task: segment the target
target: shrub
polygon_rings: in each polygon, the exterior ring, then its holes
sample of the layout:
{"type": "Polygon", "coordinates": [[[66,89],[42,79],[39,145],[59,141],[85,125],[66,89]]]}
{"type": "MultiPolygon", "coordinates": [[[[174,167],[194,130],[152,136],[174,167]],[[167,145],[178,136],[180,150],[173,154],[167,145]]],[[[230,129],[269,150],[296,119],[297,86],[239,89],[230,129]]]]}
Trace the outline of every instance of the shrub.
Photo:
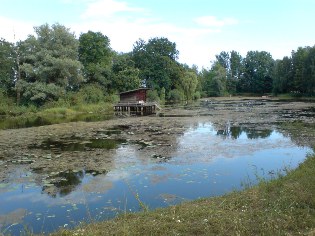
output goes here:
{"type": "Polygon", "coordinates": [[[174,101],[183,101],[185,97],[183,92],[177,89],[173,89],[175,90],[171,90],[169,94],[169,100],[174,101]]]}
{"type": "Polygon", "coordinates": [[[199,91],[198,91],[194,93],[193,98],[195,100],[197,100],[201,98],[201,95],[199,91]]]}
{"type": "Polygon", "coordinates": [[[160,100],[157,90],[149,90],[147,93],[147,100],[150,102],[159,102],[160,100]]]}
{"type": "Polygon", "coordinates": [[[163,87],[160,92],[160,98],[161,102],[163,102],[164,104],[166,96],[165,95],[166,92],[164,87],[163,87]]]}
{"type": "Polygon", "coordinates": [[[119,98],[120,99],[118,94],[111,94],[113,95],[109,95],[105,96],[105,97],[104,101],[110,103],[115,103],[119,102],[119,98]]]}
{"type": "Polygon", "coordinates": [[[103,90],[101,86],[94,84],[90,84],[92,85],[87,85],[82,88],[77,94],[77,98],[79,103],[83,102],[84,103],[90,104],[94,103],[98,103],[105,100],[103,99],[105,98],[103,90]]]}

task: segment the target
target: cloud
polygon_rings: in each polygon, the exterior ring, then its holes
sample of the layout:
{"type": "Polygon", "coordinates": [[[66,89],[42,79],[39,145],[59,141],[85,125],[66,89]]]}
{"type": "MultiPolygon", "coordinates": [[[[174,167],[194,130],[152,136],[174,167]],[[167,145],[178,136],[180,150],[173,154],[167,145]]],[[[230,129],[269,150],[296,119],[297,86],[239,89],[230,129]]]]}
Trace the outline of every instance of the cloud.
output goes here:
{"type": "Polygon", "coordinates": [[[238,24],[238,20],[237,20],[233,18],[225,18],[221,20],[214,16],[203,16],[197,18],[193,21],[201,26],[210,27],[222,27],[228,25],[234,25],[238,24]]]}
{"type": "MultiPolygon", "coordinates": [[[[235,24],[237,21],[230,18],[219,20],[215,17],[202,17],[195,19],[190,19],[191,22],[197,21],[199,25],[186,27],[173,22],[165,21],[162,15],[156,15],[155,9],[141,8],[136,5],[132,5],[131,1],[123,0],[58,0],[71,10],[73,3],[73,8],[80,9],[80,12],[75,11],[76,15],[69,21],[65,21],[59,22],[76,33],[77,37],[81,34],[89,31],[100,32],[110,38],[112,49],[118,52],[128,52],[132,51],[134,43],[140,38],[146,40],[156,37],[165,37],[176,44],[179,51],[179,61],[189,65],[196,64],[200,67],[209,65],[211,60],[210,55],[217,50],[216,41],[222,31],[221,26],[231,24],[235,24]],[[207,26],[212,25],[212,27],[207,26]]],[[[27,35],[35,33],[33,27],[46,23],[44,22],[34,22],[20,21],[2,17],[0,15],[0,38],[3,37],[9,41],[13,42],[26,39],[27,35]],[[17,35],[14,40],[14,30],[17,35]]]]}
{"type": "Polygon", "coordinates": [[[206,36],[218,34],[221,31],[218,29],[183,27],[157,19],[147,18],[135,18],[131,19],[121,17],[119,18],[114,17],[106,20],[92,20],[86,21],[82,24],[76,24],[69,27],[77,33],[84,33],[90,30],[97,32],[101,32],[105,35],[108,36],[111,42],[111,47],[118,52],[128,52],[132,51],[134,43],[140,38],[147,40],[156,37],[167,37],[170,41],[175,42],[180,53],[179,56],[179,61],[190,65],[195,64],[201,66],[210,64],[210,52],[214,50],[208,48],[213,45],[208,40],[204,41],[204,38],[210,38],[206,36]]]}
{"type": "Polygon", "coordinates": [[[7,41],[11,42],[15,42],[21,40],[25,40],[30,33],[31,35],[34,31],[33,27],[37,24],[33,24],[32,22],[22,21],[12,19],[0,16],[0,38],[4,37],[7,41]]]}
{"type": "Polygon", "coordinates": [[[125,12],[136,12],[143,11],[143,9],[129,6],[126,2],[124,2],[113,0],[99,0],[95,1],[91,1],[88,5],[86,11],[80,16],[84,19],[94,18],[101,17],[111,17],[117,13],[125,12]]]}

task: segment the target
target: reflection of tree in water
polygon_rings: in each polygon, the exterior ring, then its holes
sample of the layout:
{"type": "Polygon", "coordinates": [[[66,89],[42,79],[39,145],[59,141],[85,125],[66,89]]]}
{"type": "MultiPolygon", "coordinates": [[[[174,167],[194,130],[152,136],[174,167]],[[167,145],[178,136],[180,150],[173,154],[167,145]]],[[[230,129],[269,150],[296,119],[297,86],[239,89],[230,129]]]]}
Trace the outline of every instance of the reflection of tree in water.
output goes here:
{"type": "Polygon", "coordinates": [[[83,170],[76,173],[72,172],[69,171],[69,172],[60,173],[59,176],[60,177],[64,179],[64,181],[57,182],[55,185],[59,190],[60,197],[61,196],[65,196],[72,192],[80,183],[81,185],[81,180],[84,176],[83,170]]]}
{"type": "Polygon", "coordinates": [[[266,130],[259,130],[251,128],[244,127],[234,126],[231,127],[229,123],[224,127],[226,128],[222,129],[221,129],[217,131],[217,135],[220,136],[228,138],[230,137],[234,139],[238,139],[241,135],[243,133],[245,133],[246,134],[248,139],[252,139],[265,138],[269,137],[272,133],[272,130],[264,129],[266,130]]]}
{"type": "Polygon", "coordinates": [[[228,137],[232,137],[234,139],[238,139],[240,135],[241,135],[243,131],[241,127],[234,127],[226,126],[225,129],[218,130],[217,133],[218,136],[228,137]]]}
{"type": "Polygon", "coordinates": [[[56,175],[52,176],[50,176],[49,183],[50,184],[43,186],[43,191],[50,195],[50,196],[55,197],[56,197],[58,193],[60,196],[65,196],[71,193],[82,181],[81,181],[84,176],[84,172],[82,171],[75,172],[71,171],[66,171],[68,172],[61,172],[56,175]]]}
{"type": "Polygon", "coordinates": [[[271,135],[272,131],[273,130],[266,130],[268,129],[262,130],[257,130],[253,129],[245,128],[243,130],[246,134],[249,139],[251,139],[265,138],[269,137],[271,135]]]}
{"type": "Polygon", "coordinates": [[[67,170],[69,171],[59,172],[53,175],[50,175],[48,179],[46,179],[46,183],[42,189],[42,191],[55,198],[58,194],[61,197],[65,196],[69,194],[76,189],[76,187],[82,183],[82,180],[86,174],[89,174],[94,177],[100,175],[104,175],[108,172],[106,171],[87,170],[83,171],[75,171],[67,170]]]}

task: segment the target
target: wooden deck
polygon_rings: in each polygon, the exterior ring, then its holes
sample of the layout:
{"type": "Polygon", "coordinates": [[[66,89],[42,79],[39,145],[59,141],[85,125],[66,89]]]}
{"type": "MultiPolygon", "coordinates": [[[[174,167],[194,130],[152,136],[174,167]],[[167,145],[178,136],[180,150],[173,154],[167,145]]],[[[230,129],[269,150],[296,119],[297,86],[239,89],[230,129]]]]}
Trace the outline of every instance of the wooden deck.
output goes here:
{"type": "Polygon", "coordinates": [[[158,104],[153,102],[149,103],[144,103],[126,102],[121,102],[113,106],[116,113],[127,113],[131,115],[147,115],[156,114],[156,111],[161,109],[158,104]]]}

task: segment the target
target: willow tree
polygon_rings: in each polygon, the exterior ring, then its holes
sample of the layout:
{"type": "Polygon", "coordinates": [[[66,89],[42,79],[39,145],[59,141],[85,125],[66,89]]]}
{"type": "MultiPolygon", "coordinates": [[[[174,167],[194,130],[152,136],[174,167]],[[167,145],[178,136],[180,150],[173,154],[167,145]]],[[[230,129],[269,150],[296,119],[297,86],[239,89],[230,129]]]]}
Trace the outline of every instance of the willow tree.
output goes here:
{"type": "Polygon", "coordinates": [[[79,43],[74,34],[67,28],[59,24],[54,24],[51,26],[45,24],[38,27],[34,27],[35,35],[31,35],[24,41],[19,44],[20,60],[21,78],[18,85],[22,90],[22,98],[33,101],[35,104],[40,105],[51,100],[56,100],[61,96],[63,96],[66,90],[74,90],[78,88],[83,79],[81,71],[82,69],[82,65],[78,60],[78,49],[79,43]]]}

